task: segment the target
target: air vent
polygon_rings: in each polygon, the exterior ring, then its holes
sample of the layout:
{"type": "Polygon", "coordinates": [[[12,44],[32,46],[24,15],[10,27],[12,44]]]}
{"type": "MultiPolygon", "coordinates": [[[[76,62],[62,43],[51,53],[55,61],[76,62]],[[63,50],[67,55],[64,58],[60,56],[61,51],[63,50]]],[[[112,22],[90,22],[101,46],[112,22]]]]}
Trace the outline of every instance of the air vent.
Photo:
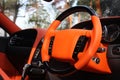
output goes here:
{"type": "Polygon", "coordinates": [[[120,55],[120,46],[114,46],[112,50],[112,53],[115,55],[120,55]]]}

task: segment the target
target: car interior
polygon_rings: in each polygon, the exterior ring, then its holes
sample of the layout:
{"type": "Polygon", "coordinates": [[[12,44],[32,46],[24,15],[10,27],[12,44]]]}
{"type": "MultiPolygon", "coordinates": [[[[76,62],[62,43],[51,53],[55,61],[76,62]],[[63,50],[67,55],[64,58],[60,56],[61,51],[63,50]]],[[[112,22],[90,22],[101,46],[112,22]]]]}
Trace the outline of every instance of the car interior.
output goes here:
{"type": "Polygon", "coordinates": [[[92,8],[85,6],[82,5],[78,6],[72,7],[66,10],[57,17],[50,25],[48,29],[36,28],[25,29],[23,30],[18,27],[18,26],[9,19],[2,13],[0,11],[0,27],[10,35],[8,36],[1,36],[0,39],[0,80],[82,80],[80,79],[87,80],[119,80],[120,78],[119,73],[120,75],[120,20],[120,16],[116,16],[104,18],[99,18],[96,13],[92,8]],[[84,21],[76,24],[70,29],[61,30],[57,30],[57,29],[63,20],[67,17],[76,12],[84,12],[88,13],[91,17],[91,20],[84,21]]]}

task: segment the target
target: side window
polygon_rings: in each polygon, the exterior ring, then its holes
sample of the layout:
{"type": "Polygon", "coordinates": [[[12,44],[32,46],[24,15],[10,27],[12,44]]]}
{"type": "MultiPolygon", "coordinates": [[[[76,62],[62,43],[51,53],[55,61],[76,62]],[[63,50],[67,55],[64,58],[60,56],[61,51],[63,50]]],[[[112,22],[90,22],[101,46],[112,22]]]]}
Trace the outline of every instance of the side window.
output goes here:
{"type": "Polygon", "coordinates": [[[0,27],[0,37],[8,37],[9,35],[5,30],[0,27]]]}

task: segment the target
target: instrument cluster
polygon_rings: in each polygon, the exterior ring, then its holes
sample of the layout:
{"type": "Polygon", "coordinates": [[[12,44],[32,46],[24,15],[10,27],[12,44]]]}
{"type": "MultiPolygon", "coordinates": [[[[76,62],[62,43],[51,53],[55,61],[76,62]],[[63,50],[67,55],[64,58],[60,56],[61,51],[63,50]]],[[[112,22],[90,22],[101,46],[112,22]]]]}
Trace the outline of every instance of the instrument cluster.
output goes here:
{"type": "Polygon", "coordinates": [[[118,41],[120,37],[120,25],[118,24],[106,24],[108,25],[103,25],[102,28],[102,35],[103,41],[107,42],[111,42],[109,43],[114,42],[118,42],[118,41]]]}

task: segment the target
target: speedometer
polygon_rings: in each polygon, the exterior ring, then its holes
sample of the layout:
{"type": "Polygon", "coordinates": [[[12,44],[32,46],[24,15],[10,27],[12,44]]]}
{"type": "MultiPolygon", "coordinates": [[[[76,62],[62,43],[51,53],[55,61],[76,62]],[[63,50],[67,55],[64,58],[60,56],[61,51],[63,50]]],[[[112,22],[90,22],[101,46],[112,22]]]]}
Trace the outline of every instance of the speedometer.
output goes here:
{"type": "Polygon", "coordinates": [[[107,42],[111,42],[115,41],[118,37],[120,33],[119,30],[120,30],[119,25],[115,24],[112,24],[108,25],[104,25],[103,28],[103,40],[105,40],[107,42]]]}

